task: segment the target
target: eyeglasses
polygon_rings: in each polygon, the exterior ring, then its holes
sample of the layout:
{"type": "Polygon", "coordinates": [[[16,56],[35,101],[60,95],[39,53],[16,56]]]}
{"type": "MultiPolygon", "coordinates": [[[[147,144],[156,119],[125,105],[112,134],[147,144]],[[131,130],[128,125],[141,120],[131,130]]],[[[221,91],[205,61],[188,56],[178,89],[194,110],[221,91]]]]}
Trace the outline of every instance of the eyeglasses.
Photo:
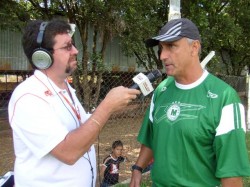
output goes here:
{"type": "Polygon", "coordinates": [[[67,51],[71,51],[74,45],[74,47],[76,46],[72,43],[69,43],[65,46],[60,48],[52,49],[55,50],[63,49],[67,51]]]}

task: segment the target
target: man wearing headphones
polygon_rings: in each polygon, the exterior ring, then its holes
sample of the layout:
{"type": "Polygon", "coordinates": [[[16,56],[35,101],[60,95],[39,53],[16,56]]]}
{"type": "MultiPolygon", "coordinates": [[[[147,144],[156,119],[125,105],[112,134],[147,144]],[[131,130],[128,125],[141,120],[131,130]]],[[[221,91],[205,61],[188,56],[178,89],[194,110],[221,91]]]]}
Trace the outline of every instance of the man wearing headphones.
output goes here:
{"type": "Polygon", "coordinates": [[[107,94],[105,98],[96,109],[92,115],[86,113],[75,94],[75,90],[67,83],[66,78],[73,73],[77,66],[76,58],[78,51],[72,42],[70,25],[66,21],[60,20],[54,20],[47,22],[37,20],[29,23],[25,29],[22,42],[24,51],[30,63],[35,70],[33,75],[20,84],[14,91],[10,100],[8,109],[9,115],[9,121],[13,131],[14,148],[16,157],[14,169],[15,183],[15,187],[47,187],[51,186],[66,187],[95,186],[96,174],[96,163],[95,152],[93,144],[101,130],[109,118],[111,114],[127,106],[130,101],[136,98],[140,91],[133,89],[129,89],[122,86],[114,88],[107,94]]]}

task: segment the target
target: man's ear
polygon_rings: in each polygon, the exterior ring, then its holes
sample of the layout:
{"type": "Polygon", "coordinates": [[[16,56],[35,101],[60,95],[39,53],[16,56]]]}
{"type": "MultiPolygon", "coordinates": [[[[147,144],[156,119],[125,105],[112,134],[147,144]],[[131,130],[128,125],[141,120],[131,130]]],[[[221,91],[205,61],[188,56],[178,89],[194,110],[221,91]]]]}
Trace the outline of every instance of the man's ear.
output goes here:
{"type": "Polygon", "coordinates": [[[196,40],[192,42],[192,56],[199,54],[200,46],[200,42],[197,40],[196,40]]]}

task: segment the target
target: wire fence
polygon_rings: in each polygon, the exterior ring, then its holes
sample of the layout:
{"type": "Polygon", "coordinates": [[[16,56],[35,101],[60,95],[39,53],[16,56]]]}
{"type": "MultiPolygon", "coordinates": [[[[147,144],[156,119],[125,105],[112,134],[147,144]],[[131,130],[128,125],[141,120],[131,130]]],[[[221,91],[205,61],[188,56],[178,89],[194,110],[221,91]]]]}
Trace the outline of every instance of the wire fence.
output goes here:
{"type": "MultiPolygon", "coordinates": [[[[150,102],[151,94],[145,97],[141,95],[137,99],[130,103],[128,107],[122,111],[114,113],[101,132],[95,144],[97,155],[97,169],[98,173],[97,180],[97,185],[98,187],[103,178],[103,174],[100,176],[100,168],[103,163],[103,159],[111,153],[111,149],[112,143],[116,140],[121,140],[123,143],[123,153],[127,158],[126,162],[120,163],[116,171],[119,172],[119,182],[126,181],[131,177],[131,173],[130,169],[136,160],[140,149],[140,146],[136,139],[140,128],[144,113],[150,102]]],[[[13,170],[14,156],[11,130],[9,126],[7,118],[8,118],[7,108],[9,99],[14,88],[33,73],[30,71],[21,71],[15,72],[1,71],[0,78],[0,134],[1,140],[0,145],[1,149],[0,156],[1,157],[0,164],[0,175],[3,175],[7,172],[13,170]]],[[[134,72],[120,72],[113,71],[109,72],[104,72],[101,77],[100,85],[85,87],[85,89],[89,88],[90,98],[91,103],[94,99],[97,102],[91,106],[89,111],[93,110],[103,99],[110,89],[119,85],[128,86],[133,83],[132,78],[138,73],[134,72]],[[99,88],[99,93],[97,96],[96,92],[99,88]]],[[[244,105],[247,110],[247,103],[248,99],[247,94],[246,77],[233,77],[217,75],[222,79],[235,88],[238,92],[244,105]]],[[[75,83],[77,81],[77,77],[82,77],[76,74],[68,80],[77,91],[79,89],[75,83]]],[[[81,90],[77,92],[79,97],[84,98],[85,92],[81,90]]],[[[98,76],[96,76],[94,81],[88,84],[98,84],[98,76]]],[[[157,82],[152,87],[156,87],[158,83],[157,82]]],[[[163,79],[166,77],[164,74],[163,79]]]]}

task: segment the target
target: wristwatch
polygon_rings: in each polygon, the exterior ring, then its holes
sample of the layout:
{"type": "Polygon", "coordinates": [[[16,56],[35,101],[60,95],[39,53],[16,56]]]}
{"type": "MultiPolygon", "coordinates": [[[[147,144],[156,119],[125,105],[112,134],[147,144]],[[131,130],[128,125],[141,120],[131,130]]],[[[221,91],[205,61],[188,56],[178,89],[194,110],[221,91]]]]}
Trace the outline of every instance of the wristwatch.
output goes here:
{"type": "Polygon", "coordinates": [[[134,164],[131,168],[131,171],[136,170],[140,171],[142,174],[143,168],[142,167],[135,165],[134,164]]]}

